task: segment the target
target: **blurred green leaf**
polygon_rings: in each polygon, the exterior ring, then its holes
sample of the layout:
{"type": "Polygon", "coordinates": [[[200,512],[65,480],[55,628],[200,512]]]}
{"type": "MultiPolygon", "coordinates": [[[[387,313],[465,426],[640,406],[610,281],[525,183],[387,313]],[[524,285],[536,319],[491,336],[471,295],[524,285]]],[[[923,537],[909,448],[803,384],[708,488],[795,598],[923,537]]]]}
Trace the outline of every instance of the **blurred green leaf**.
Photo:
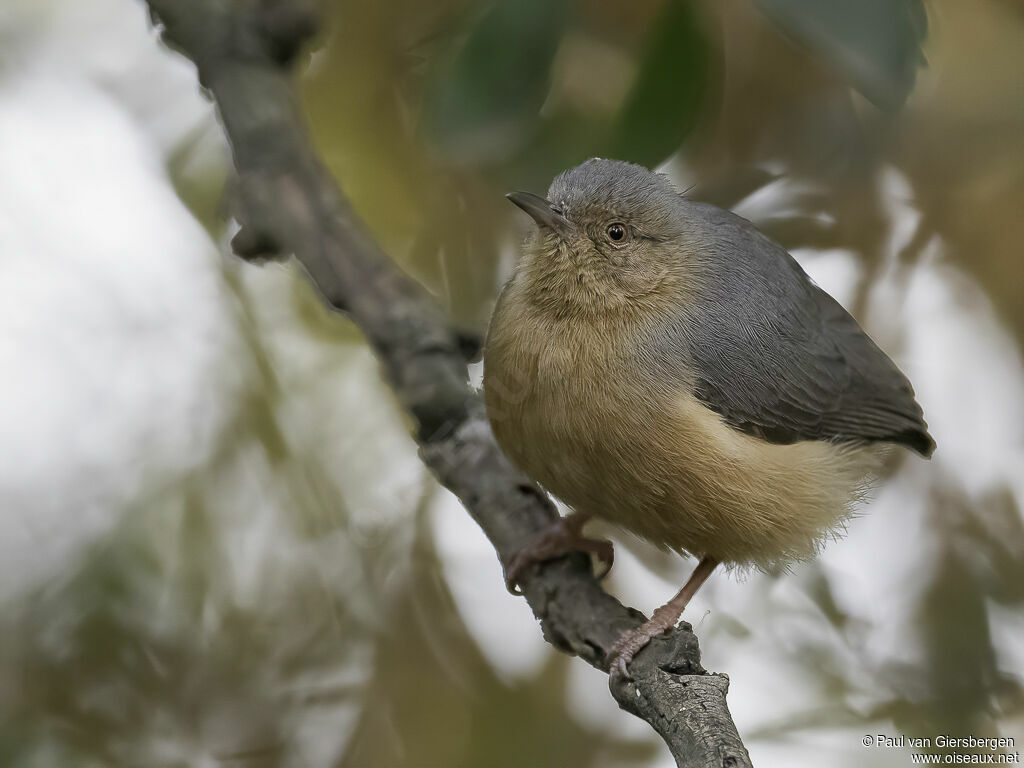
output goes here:
{"type": "Polygon", "coordinates": [[[761,9],[787,33],[829,61],[850,84],[881,109],[895,111],[902,107],[915,83],[917,65],[924,60],[920,49],[927,32],[927,18],[922,0],[758,0],[761,9]]]}
{"type": "Polygon", "coordinates": [[[597,154],[604,154],[608,129],[607,120],[575,111],[564,110],[546,117],[539,125],[532,141],[523,150],[500,169],[500,183],[508,190],[518,189],[535,190],[543,192],[556,174],[597,154]]]}
{"type": "Polygon", "coordinates": [[[530,138],[534,131],[550,86],[551,66],[566,23],[566,0],[496,0],[480,18],[448,67],[440,66],[426,92],[422,125],[429,139],[454,164],[492,164],[505,158],[530,138]]]}
{"type": "Polygon", "coordinates": [[[652,167],[661,163],[678,148],[696,125],[707,93],[712,51],[703,23],[691,0],[669,0],[653,23],[653,30],[645,47],[640,70],[617,121],[609,152],[612,156],[652,167]]]}

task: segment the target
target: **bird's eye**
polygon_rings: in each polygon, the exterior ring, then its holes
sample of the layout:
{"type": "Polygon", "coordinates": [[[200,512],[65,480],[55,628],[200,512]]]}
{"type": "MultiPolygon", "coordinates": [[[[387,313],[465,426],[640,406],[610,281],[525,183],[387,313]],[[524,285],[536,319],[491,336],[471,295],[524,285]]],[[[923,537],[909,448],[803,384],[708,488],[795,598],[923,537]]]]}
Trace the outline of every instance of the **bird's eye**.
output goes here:
{"type": "Polygon", "coordinates": [[[620,223],[614,223],[609,225],[606,231],[607,235],[612,241],[619,242],[623,240],[626,236],[626,229],[624,225],[620,223]]]}

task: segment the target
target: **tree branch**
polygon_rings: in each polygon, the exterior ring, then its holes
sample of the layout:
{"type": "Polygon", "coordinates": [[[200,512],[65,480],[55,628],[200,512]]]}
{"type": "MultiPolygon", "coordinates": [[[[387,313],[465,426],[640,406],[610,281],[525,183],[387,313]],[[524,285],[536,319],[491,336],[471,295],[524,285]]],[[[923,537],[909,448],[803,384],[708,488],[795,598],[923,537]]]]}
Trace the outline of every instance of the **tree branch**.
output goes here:
{"type": "MultiPolygon", "coordinates": [[[[494,545],[503,563],[558,515],[549,500],[503,456],[492,435],[480,399],[468,388],[464,338],[452,327],[426,292],[395,266],[368,233],[348,202],[311,150],[293,95],[290,63],[318,24],[314,7],[304,0],[147,0],[155,21],[163,27],[163,39],[195,62],[201,84],[212,92],[231,145],[239,182],[241,231],[233,244],[244,258],[293,252],[329,305],[349,315],[371,344],[400,403],[414,418],[422,459],[444,485],[458,497],[494,545]]],[[[750,761],[726,707],[727,678],[702,669],[697,639],[686,623],[652,642],[631,664],[632,679],[612,688],[619,705],[651,724],[663,738],[680,766],[750,766],[750,761]]],[[[603,670],[609,649],[622,631],[639,624],[644,616],[605,593],[592,575],[588,558],[578,554],[530,569],[523,577],[522,589],[549,642],[603,670]]]]}

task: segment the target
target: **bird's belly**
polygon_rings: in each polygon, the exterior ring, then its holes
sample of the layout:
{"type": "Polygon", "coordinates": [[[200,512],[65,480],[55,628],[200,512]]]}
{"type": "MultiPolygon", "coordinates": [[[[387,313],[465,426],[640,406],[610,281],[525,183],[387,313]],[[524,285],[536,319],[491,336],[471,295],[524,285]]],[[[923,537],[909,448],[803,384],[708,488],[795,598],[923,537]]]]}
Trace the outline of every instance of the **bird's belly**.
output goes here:
{"type": "Polygon", "coordinates": [[[486,384],[489,414],[499,443],[520,468],[570,507],[614,523],[658,545],[699,555],[711,555],[726,563],[768,565],[813,556],[822,538],[844,522],[874,460],[868,451],[813,441],[778,446],[734,430],[686,391],[665,394],[642,381],[612,383],[597,370],[583,371],[568,349],[555,346],[535,352],[533,361],[518,367],[518,377],[490,376],[486,384]]]}

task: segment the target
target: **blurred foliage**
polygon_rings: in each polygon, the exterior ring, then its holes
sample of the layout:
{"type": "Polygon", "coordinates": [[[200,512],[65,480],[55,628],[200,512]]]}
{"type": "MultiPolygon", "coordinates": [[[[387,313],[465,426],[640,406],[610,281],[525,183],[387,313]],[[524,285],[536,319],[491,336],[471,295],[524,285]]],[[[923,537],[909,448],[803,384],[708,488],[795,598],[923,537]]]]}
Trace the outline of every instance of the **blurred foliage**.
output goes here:
{"type": "Polygon", "coordinates": [[[388,608],[389,619],[380,632],[374,677],[370,683],[363,711],[342,765],[357,768],[419,768],[423,766],[489,766],[515,768],[525,765],[589,766],[605,760],[621,766],[646,765],[657,752],[649,740],[630,741],[578,723],[564,704],[569,658],[555,653],[530,679],[511,685],[500,680],[477,648],[462,622],[431,545],[429,529],[421,525],[409,586],[388,608]]]}
{"type": "Polygon", "coordinates": [[[459,42],[453,62],[445,66],[443,55],[430,80],[425,98],[423,124],[428,139],[445,155],[469,166],[486,165],[529,141],[537,127],[537,118],[548,94],[553,60],[564,32],[566,9],[564,0],[502,0],[492,4],[472,26],[466,39],[459,42]]]}
{"type": "Polygon", "coordinates": [[[902,107],[914,85],[918,63],[924,63],[921,51],[927,28],[927,17],[922,0],[830,0],[826,2],[811,0],[759,0],[760,7],[784,29],[817,52],[840,71],[852,85],[878,106],[891,111],[902,107]]]}
{"type": "MultiPolygon", "coordinates": [[[[321,155],[384,248],[443,301],[457,323],[481,331],[523,226],[502,193],[518,187],[541,193],[556,173],[594,154],[667,167],[694,187],[689,196],[732,207],[786,182],[796,190],[756,223],[787,247],[854,253],[860,270],[849,306],[858,315],[878,277],[904,283],[940,238],[949,263],[978,280],[1019,347],[1024,335],[1022,252],[1024,186],[1024,6],[1015,0],[635,0],[390,0],[375,2],[329,1],[327,29],[301,80],[303,105],[321,155]],[[893,255],[892,191],[881,180],[898,171],[917,228],[893,255]]],[[[0,621],[0,763],[5,765],[490,766],[646,765],[661,754],[654,738],[637,742],[581,724],[568,705],[566,659],[552,655],[533,677],[512,684],[501,679],[476,647],[444,580],[425,517],[435,491],[387,440],[406,423],[381,425],[370,405],[382,396],[371,373],[342,390],[334,377],[365,360],[357,331],[323,306],[298,273],[273,265],[254,279],[249,268],[228,261],[224,270],[247,341],[253,380],[215,462],[175,486],[141,498],[116,536],[95,549],[67,579],[7,607],[0,621]],[[356,502],[413,475],[416,497],[370,507],[368,529],[356,502]],[[257,528],[270,544],[242,552],[257,528]]],[[[807,596],[844,653],[808,634],[787,648],[833,702],[747,737],[782,740],[803,729],[893,722],[908,733],[990,734],[1004,721],[1024,718],[1020,678],[997,668],[990,627],[993,603],[1019,613],[1024,597],[1024,529],[1012,493],[999,488],[979,500],[947,476],[917,490],[929,500],[928,527],[936,542],[915,617],[925,662],[909,666],[869,657],[858,621],[844,612],[826,573],[811,568],[807,596]],[[857,697],[867,684],[885,701],[859,707],[857,697]]],[[[229,222],[223,158],[213,163],[201,136],[191,136],[167,161],[176,188],[210,232],[223,237],[229,222]]],[[[757,638],[764,629],[721,606],[720,635],[701,636],[706,650],[720,637],[757,638]]],[[[883,347],[899,355],[905,317],[897,306],[877,329],[883,347]]],[[[650,557],[660,574],[678,579],[686,565],[650,557]]]]}
{"type": "Polygon", "coordinates": [[[641,54],[635,82],[627,95],[616,119],[609,151],[610,156],[652,167],[657,166],[677,150],[695,126],[708,93],[710,73],[715,52],[707,39],[706,23],[694,4],[686,0],[669,0],[651,24],[652,30],[641,54]]]}

